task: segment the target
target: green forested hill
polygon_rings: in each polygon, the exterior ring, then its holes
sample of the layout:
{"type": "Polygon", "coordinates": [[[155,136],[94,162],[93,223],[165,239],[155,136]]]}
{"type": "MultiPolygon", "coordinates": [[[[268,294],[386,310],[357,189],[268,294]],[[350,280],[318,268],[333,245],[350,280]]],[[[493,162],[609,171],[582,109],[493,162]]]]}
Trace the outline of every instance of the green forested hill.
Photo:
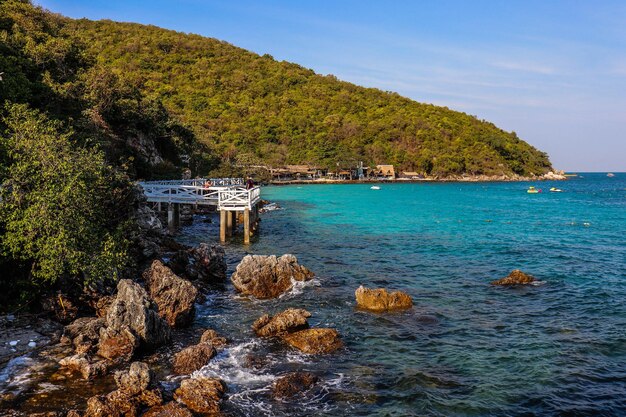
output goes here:
{"type": "Polygon", "coordinates": [[[356,86],[329,76],[322,76],[296,64],[275,61],[270,55],[260,56],[218,40],[137,24],[102,21],[77,20],[69,23],[67,31],[89,48],[101,66],[112,69],[125,84],[137,86],[147,97],[162,101],[166,109],[185,125],[223,161],[235,160],[237,156],[274,165],[304,163],[333,167],[338,163],[348,167],[361,160],[368,164],[390,163],[404,169],[434,175],[469,174],[541,174],[551,168],[547,155],[517,138],[516,134],[503,131],[491,123],[442,107],[415,102],[394,93],[356,86]]]}

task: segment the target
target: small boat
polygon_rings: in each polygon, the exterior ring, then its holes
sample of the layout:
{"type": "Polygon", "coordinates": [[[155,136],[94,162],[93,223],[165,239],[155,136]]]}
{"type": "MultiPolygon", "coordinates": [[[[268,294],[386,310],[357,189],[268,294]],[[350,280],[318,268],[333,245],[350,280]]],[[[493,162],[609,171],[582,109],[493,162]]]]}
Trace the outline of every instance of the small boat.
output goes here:
{"type": "Polygon", "coordinates": [[[380,187],[378,186],[373,186],[371,187],[370,188],[370,189],[375,190],[380,190],[380,187]]]}
{"type": "Polygon", "coordinates": [[[530,186],[527,191],[527,193],[531,194],[540,193],[541,191],[541,189],[537,189],[533,186],[530,186]]]}
{"type": "Polygon", "coordinates": [[[562,192],[564,191],[560,189],[555,187],[551,187],[549,191],[552,192],[562,192]]]}
{"type": "Polygon", "coordinates": [[[613,177],[616,175],[612,173],[607,173],[607,177],[613,177]]]}

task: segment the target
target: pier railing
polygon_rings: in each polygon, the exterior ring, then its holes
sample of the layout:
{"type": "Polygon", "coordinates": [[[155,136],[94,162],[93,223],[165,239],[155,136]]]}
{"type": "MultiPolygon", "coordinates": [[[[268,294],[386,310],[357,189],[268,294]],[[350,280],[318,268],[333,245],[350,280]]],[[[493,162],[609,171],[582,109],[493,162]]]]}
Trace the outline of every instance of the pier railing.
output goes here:
{"type": "Polygon", "coordinates": [[[260,187],[254,187],[248,190],[243,186],[244,180],[240,178],[225,178],[221,179],[204,179],[160,181],[147,181],[138,183],[142,188],[148,202],[163,203],[194,204],[201,205],[216,206],[218,210],[231,210],[238,211],[253,208],[260,200],[260,187]]]}

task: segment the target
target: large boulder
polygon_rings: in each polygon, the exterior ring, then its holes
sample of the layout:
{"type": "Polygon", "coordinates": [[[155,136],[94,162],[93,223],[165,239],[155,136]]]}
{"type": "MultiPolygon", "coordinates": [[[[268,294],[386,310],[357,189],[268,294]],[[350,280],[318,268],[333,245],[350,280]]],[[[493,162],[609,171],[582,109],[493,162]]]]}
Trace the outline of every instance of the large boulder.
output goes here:
{"type": "Polygon", "coordinates": [[[201,368],[208,363],[210,359],[216,355],[216,351],[212,344],[208,343],[198,343],[200,344],[190,346],[175,354],[173,360],[173,370],[175,373],[180,375],[189,374],[201,368]]]}
{"type": "Polygon", "coordinates": [[[169,341],[171,336],[171,331],[169,326],[159,315],[152,302],[150,301],[146,292],[140,285],[128,279],[124,279],[119,281],[117,288],[118,290],[116,298],[109,307],[106,318],[107,322],[107,327],[112,330],[121,331],[125,328],[130,329],[140,340],[145,345],[151,348],[159,346],[169,341]]]}
{"type": "Polygon", "coordinates": [[[190,278],[208,282],[221,282],[225,280],[227,267],[225,260],[225,253],[224,249],[221,245],[215,244],[201,243],[199,246],[189,249],[190,262],[187,268],[187,273],[190,278]]]}
{"type": "Polygon", "coordinates": [[[197,377],[184,380],[174,394],[174,398],[185,405],[194,412],[202,414],[216,414],[220,412],[220,401],[226,390],[226,386],[223,381],[215,378],[201,377],[197,377]]]}
{"type": "Polygon", "coordinates": [[[143,273],[143,277],[148,287],[150,296],[157,305],[160,316],[165,319],[170,326],[175,327],[181,327],[188,324],[193,320],[194,310],[194,305],[197,294],[197,289],[188,281],[179,277],[175,274],[159,260],[154,260],[150,267],[143,273]]]}
{"type": "Polygon", "coordinates": [[[91,397],[87,402],[87,407],[83,417],[122,417],[139,416],[142,409],[155,407],[163,404],[162,394],[158,389],[149,387],[151,382],[151,374],[147,364],[140,362],[133,362],[127,371],[120,371],[115,374],[115,379],[118,389],[106,395],[91,397]]]}
{"type": "Polygon", "coordinates": [[[309,372],[292,372],[276,380],[272,388],[272,395],[276,398],[280,399],[293,397],[306,391],[318,382],[319,378],[315,375],[309,372]]]}
{"type": "Polygon", "coordinates": [[[296,309],[290,308],[272,317],[266,314],[255,321],[252,327],[257,336],[264,337],[280,336],[292,332],[308,328],[307,318],[311,316],[311,313],[303,309],[296,309]]]}
{"type": "Polygon", "coordinates": [[[298,264],[296,257],[290,254],[286,254],[278,258],[274,255],[269,256],[255,255],[249,255],[245,256],[237,267],[235,272],[231,278],[236,290],[245,295],[251,295],[259,299],[267,299],[274,298],[290,290],[293,286],[293,281],[304,281],[312,279],[314,275],[310,270],[298,264]]]}
{"type": "Polygon", "coordinates": [[[532,276],[525,273],[520,270],[516,269],[511,272],[508,276],[491,282],[491,285],[509,286],[510,285],[525,285],[532,284],[538,280],[532,276]]]}
{"type": "Polygon", "coordinates": [[[104,327],[100,329],[100,334],[97,354],[103,357],[111,360],[120,358],[126,361],[131,359],[132,355],[139,345],[139,340],[128,326],[123,326],[116,330],[116,329],[109,327],[104,327]]]}
{"type": "Polygon", "coordinates": [[[358,307],[369,310],[379,312],[403,309],[410,309],[413,305],[412,298],[406,293],[400,291],[396,291],[389,293],[385,288],[371,289],[361,286],[355,291],[355,295],[358,307]]]}
{"type": "Polygon", "coordinates": [[[335,329],[325,328],[311,328],[287,334],[282,337],[285,342],[305,353],[309,354],[330,353],[342,347],[343,344],[338,333],[335,329]]]}

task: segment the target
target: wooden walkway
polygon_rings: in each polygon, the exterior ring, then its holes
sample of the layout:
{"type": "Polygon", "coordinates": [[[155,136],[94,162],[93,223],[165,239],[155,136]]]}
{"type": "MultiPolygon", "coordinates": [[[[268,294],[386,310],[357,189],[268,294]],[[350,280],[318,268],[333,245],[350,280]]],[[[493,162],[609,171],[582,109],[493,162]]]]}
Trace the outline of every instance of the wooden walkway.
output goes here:
{"type": "Polygon", "coordinates": [[[199,179],[156,181],[147,181],[138,183],[142,188],[147,201],[156,204],[157,211],[161,211],[163,204],[167,205],[168,215],[168,228],[175,229],[180,223],[180,205],[189,205],[195,208],[199,206],[213,206],[220,212],[220,241],[225,242],[226,238],[232,236],[237,229],[237,221],[243,222],[244,230],[244,243],[250,243],[250,237],[258,225],[258,205],[261,200],[259,186],[246,190],[244,179],[240,178],[220,178],[206,179],[199,179]]]}

